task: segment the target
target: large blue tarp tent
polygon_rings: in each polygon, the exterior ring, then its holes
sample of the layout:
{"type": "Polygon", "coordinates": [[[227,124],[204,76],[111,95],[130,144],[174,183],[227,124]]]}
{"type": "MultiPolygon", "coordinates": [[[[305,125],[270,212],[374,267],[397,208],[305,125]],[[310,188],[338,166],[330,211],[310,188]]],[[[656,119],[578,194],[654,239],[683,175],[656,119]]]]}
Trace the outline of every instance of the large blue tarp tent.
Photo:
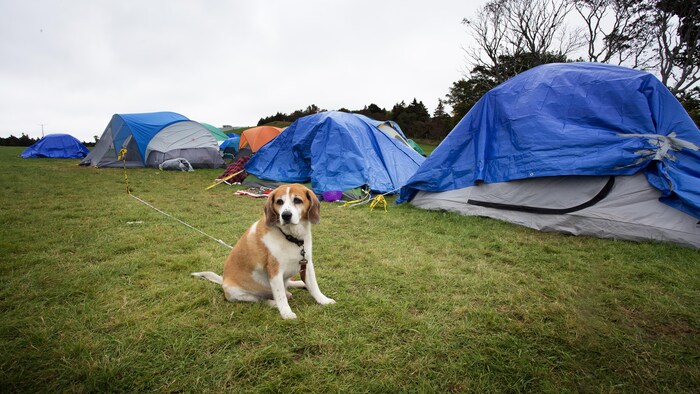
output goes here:
{"type": "Polygon", "coordinates": [[[78,140],[74,137],[68,134],[55,133],[47,135],[23,151],[21,158],[83,158],[89,154],[89,150],[78,140]]]}
{"type": "Polygon", "coordinates": [[[649,73],[624,67],[593,63],[545,64],[529,70],[494,88],[481,98],[405,185],[401,197],[405,202],[418,190],[441,191],[471,186],[480,181],[488,183],[557,175],[630,175],[642,170],[649,182],[663,193],[662,201],[700,219],[700,132],[679,102],[658,79],[649,73]]]}
{"type": "MultiPolygon", "coordinates": [[[[432,153],[401,191],[400,201],[412,201],[418,194],[423,196],[420,205],[435,207],[439,206],[425,201],[429,193],[434,202],[439,193],[444,206],[450,205],[461,212],[505,218],[485,209],[475,210],[474,205],[460,199],[478,200],[469,193],[483,193],[503,201],[506,190],[505,183],[534,186],[527,190],[507,189],[508,194],[517,200],[532,192],[535,184],[541,186],[558,176],[575,176],[577,180],[567,179],[568,188],[596,177],[607,179],[611,176],[621,178],[638,174],[656,193],[654,201],[658,206],[637,206],[637,213],[624,210],[632,206],[618,203],[616,209],[596,213],[596,221],[609,220],[609,229],[633,216],[650,216],[652,211],[660,211],[664,205],[660,201],[689,217],[678,219],[685,224],[686,239],[698,238],[694,244],[700,246],[700,231],[696,225],[700,212],[700,131],[678,101],[657,78],[646,72],[613,65],[590,63],[542,64],[501,84],[484,95],[432,153]]],[[[512,221],[538,228],[534,223],[543,217],[511,215],[512,221]]],[[[557,195],[552,189],[540,196],[541,213],[554,203],[550,197],[557,195]]],[[[619,193],[624,182],[619,182],[604,188],[619,193]]],[[[575,229],[566,231],[576,233],[582,225],[576,223],[575,229]]],[[[653,231],[646,228],[634,230],[639,233],[653,231]]],[[[592,227],[605,228],[599,221],[592,227]]],[[[515,205],[501,201],[500,206],[515,205]]],[[[550,218],[547,227],[554,228],[550,218]]],[[[668,235],[661,235],[653,239],[662,239],[668,235]]]]}
{"type": "Polygon", "coordinates": [[[330,191],[340,191],[365,186],[376,192],[385,193],[395,191],[406,182],[424,160],[422,156],[413,150],[406,142],[403,134],[391,135],[379,129],[376,121],[362,115],[331,111],[311,115],[298,119],[278,136],[255,153],[245,167],[248,172],[262,179],[284,182],[310,182],[315,193],[330,191]]]}
{"type": "Polygon", "coordinates": [[[184,116],[173,112],[152,112],[154,113],[114,114],[95,147],[87,157],[80,164],[98,167],[119,167],[125,165],[131,167],[141,167],[145,166],[158,167],[163,161],[176,158],[187,159],[194,168],[214,168],[223,166],[224,162],[219,153],[217,139],[204,125],[190,120],[184,116]],[[126,154],[119,160],[121,150],[126,149],[126,154]]]}

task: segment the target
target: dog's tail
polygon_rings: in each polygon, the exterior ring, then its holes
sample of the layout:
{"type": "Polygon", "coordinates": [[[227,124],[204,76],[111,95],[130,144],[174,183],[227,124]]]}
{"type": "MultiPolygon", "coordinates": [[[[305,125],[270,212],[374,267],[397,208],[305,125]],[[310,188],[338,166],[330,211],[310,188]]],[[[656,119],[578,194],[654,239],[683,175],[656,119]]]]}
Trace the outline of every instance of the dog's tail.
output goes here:
{"type": "Polygon", "coordinates": [[[209,280],[210,281],[220,285],[223,283],[223,277],[213,272],[195,272],[190,275],[194,276],[204,278],[209,280]]]}

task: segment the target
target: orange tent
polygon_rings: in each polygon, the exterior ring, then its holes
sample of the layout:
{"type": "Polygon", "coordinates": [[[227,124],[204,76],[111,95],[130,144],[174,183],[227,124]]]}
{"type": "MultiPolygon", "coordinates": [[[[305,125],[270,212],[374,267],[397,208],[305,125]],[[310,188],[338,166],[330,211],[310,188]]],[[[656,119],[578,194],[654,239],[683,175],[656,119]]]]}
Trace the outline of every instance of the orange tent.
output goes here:
{"type": "Polygon", "coordinates": [[[270,126],[260,126],[258,127],[251,128],[242,132],[239,144],[239,150],[245,147],[249,147],[254,152],[255,152],[273,139],[282,132],[283,129],[270,126]]]}

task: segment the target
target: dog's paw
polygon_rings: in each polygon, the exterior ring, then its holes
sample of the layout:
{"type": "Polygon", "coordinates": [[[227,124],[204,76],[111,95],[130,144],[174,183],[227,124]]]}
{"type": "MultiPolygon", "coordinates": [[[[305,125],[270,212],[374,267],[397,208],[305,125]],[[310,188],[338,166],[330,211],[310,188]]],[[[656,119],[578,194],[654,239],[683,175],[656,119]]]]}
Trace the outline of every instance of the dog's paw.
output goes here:
{"type": "Polygon", "coordinates": [[[324,305],[335,304],[336,302],[335,300],[327,297],[323,297],[322,299],[318,300],[318,303],[322,305],[324,305]]]}
{"type": "Polygon", "coordinates": [[[281,315],[282,319],[287,320],[292,320],[297,319],[297,315],[295,313],[291,312],[287,312],[285,313],[281,313],[281,315]]]}

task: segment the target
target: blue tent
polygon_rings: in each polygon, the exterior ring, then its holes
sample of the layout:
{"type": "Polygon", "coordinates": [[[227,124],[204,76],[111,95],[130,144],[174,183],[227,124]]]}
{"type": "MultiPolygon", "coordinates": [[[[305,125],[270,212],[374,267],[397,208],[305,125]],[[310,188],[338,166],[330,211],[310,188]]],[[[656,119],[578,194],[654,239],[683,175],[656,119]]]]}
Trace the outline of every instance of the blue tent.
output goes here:
{"type": "Polygon", "coordinates": [[[176,158],[185,158],[194,168],[214,168],[221,167],[224,163],[219,153],[216,137],[204,125],[190,120],[184,116],[173,112],[153,112],[155,113],[114,114],[95,147],[80,164],[98,167],[120,167],[124,165],[131,167],[140,167],[147,166],[156,167],[165,160],[176,158]],[[119,161],[120,153],[123,148],[127,150],[125,156],[119,161]]]}
{"type": "Polygon", "coordinates": [[[246,170],[259,178],[283,182],[311,182],[313,190],[317,193],[329,191],[348,190],[366,185],[373,191],[383,193],[395,191],[406,182],[425,159],[402,140],[392,137],[379,129],[373,120],[361,115],[339,112],[323,112],[298,119],[277,137],[258,151],[246,165],[246,170]]]}
{"type": "Polygon", "coordinates": [[[21,158],[83,158],[89,154],[89,150],[78,140],[69,134],[63,134],[58,133],[47,135],[23,151],[21,158]]]}
{"type": "Polygon", "coordinates": [[[230,137],[224,141],[220,144],[219,149],[222,151],[233,151],[233,153],[237,152],[238,151],[238,147],[240,140],[240,136],[233,134],[234,135],[230,137]]]}
{"type": "Polygon", "coordinates": [[[122,146],[126,138],[133,135],[142,158],[145,157],[146,148],[151,140],[160,130],[173,123],[188,120],[185,116],[172,112],[156,112],[154,113],[120,114],[114,114],[111,122],[112,130],[119,130],[114,136],[114,142],[116,146],[122,146]]]}
{"type": "Polygon", "coordinates": [[[399,201],[410,201],[418,191],[439,192],[466,188],[477,184],[566,175],[600,176],[605,175],[631,175],[641,171],[652,186],[662,192],[659,201],[700,219],[700,132],[680,103],[657,78],[646,72],[613,65],[589,63],[565,63],[538,66],[507,81],[485,94],[436,149],[402,189],[399,201]]]}

